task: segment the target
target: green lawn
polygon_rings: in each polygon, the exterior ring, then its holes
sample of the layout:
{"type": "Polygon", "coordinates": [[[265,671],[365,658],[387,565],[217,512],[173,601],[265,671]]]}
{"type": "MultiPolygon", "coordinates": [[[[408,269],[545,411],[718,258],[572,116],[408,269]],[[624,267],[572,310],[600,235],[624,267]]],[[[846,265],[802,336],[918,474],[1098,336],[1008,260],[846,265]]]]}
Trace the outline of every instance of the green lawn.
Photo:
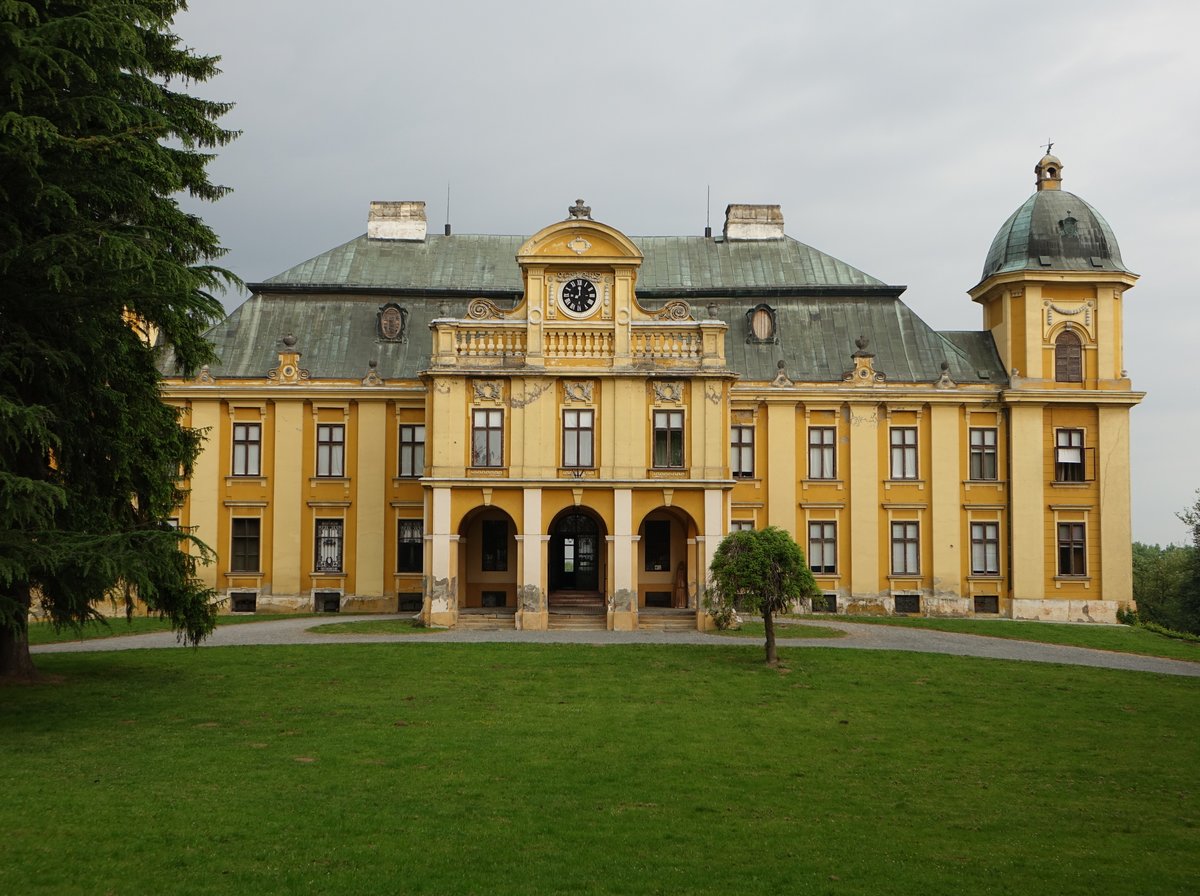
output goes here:
{"type": "MultiPolygon", "coordinates": [[[[156,617],[134,617],[129,620],[123,616],[89,622],[78,630],[68,627],[56,630],[49,622],[31,622],[29,626],[29,644],[34,645],[82,640],[90,640],[172,630],[169,620],[156,617]]],[[[222,615],[217,618],[218,626],[317,616],[323,614],[302,613],[298,614],[256,614],[222,615]]]]}
{"type": "Polygon", "coordinates": [[[786,670],[766,669],[759,646],[437,644],[421,639],[402,644],[152,650],[37,656],[49,683],[0,687],[0,831],[0,893],[399,893],[1026,894],[1193,893],[1200,868],[1200,680],[1147,674],[918,654],[782,648],[786,670]]]}
{"type": "Polygon", "coordinates": [[[842,616],[817,614],[791,617],[800,620],[829,621],[925,628],[943,631],[1064,645],[1200,662],[1200,643],[1167,637],[1138,627],[1101,625],[1050,623],[1034,621],[908,617],[842,616]]]}

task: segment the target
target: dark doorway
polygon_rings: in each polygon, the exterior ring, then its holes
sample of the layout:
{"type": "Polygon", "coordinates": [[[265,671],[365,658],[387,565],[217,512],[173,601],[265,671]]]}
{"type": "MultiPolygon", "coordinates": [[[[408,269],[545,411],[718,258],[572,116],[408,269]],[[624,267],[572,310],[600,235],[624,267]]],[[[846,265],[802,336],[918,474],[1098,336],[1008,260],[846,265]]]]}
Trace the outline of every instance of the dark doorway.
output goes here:
{"type": "Polygon", "coordinates": [[[599,567],[600,531],[596,520],[587,513],[573,512],[559,518],[551,533],[549,549],[549,591],[599,591],[600,571],[599,567]]]}

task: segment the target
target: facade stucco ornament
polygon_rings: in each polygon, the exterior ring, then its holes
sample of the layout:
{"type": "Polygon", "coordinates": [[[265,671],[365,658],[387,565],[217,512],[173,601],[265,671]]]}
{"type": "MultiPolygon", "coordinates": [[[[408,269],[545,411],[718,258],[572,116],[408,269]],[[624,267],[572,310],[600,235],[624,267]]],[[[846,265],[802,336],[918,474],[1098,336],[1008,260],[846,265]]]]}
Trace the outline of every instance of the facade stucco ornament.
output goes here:
{"type": "Polygon", "coordinates": [[[886,376],[875,369],[874,364],[875,355],[868,350],[869,344],[869,337],[861,336],[855,340],[857,350],[852,356],[855,367],[843,374],[843,382],[855,386],[874,385],[886,382],[886,376]]]}
{"type": "Polygon", "coordinates": [[[1094,302],[1090,300],[1082,304],[1074,307],[1061,306],[1048,301],[1044,302],[1046,313],[1045,325],[1047,330],[1053,327],[1055,321],[1054,314],[1066,317],[1076,317],[1082,314],[1084,327],[1090,329],[1092,325],[1092,313],[1094,306],[1094,302]]]}
{"type": "Polygon", "coordinates": [[[501,381],[497,380],[474,380],[472,384],[473,388],[473,397],[476,402],[498,402],[503,400],[503,387],[501,381]]]}
{"type": "Polygon", "coordinates": [[[197,384],[208,385],[213,385],[216,381],[211,374],[209,365],[206,364],[201,367],[194,380],[197,384]]]}
{"type": "Polygon", "coordinates": [[[500,319],[505,315],[495,303],[487,299],[481,298],[475,298],[468,304],[467,313],[467,317],[476,320],[489,320],[500,319]]]}
{"type": "Polygon", "coordinates": [[[683,321],[691,319],[690,305],[685,301],[681,300],[674,300],[666,303],[655,315],[655,319],[660,320],[683,321]]]}
{"type": "Polygon", "coordinates": [[[583,403],[591,403],[593,400],[593,385],[592,381],[574,381],[568,380],[563,382],[563,388],[564,400],[568,402],[583,403]]]}
{"type": "Polygon", "coordinates": [[[949,369],[949,364],[946,360],[941,363],[941,372],[939,378],[934,384],[937,389],[945,390],[957,388],[957,383],[950,378],[949,369]]]}
{"type": "Polygon", "coordinates": [[[268,379],[275,385],[294,385],[310,379],[310,372],[306,369],[300,367],[299,360],[302,354],[296,350],[297,339],[294,334],[289,333],[280,338],[283,347],[278,356],[278,365],[268,371],[268,379]]]}
{"type": "Polygon", "coordinates": [[[377,316],[377,328],[378,336],[381,341],[403,343],[407,341],[409,310],[391,301],[380,307],[377,316]]]}
{"type": "Polygon", "coordinates": [[[771,384],[774,387],[789,387],[793,385],[793,381],[788,378],[785,361],[781,359],[777,365],[777,373],[771,384]]]}
{"type": "Polygon", "coordinates": [[[592,244],[587,240],[581,236],[577,236],[565,245],[577,255],[583,255],[591,248],[592,244]]]}
{"type": "Polygon", "coordinates": [[[373,358],[368,361],[368,371],[361,381],[363,386],[382,386],[386,382],[379,376],[377,371],[378,363],[376,359],[373,358]]]}
{"type": "Polygon", "coordinates": [[[672,381],[654,381],[652,385],[656,403],[663,404],[680,404],[683,400],[683,383],[672,381]]]}

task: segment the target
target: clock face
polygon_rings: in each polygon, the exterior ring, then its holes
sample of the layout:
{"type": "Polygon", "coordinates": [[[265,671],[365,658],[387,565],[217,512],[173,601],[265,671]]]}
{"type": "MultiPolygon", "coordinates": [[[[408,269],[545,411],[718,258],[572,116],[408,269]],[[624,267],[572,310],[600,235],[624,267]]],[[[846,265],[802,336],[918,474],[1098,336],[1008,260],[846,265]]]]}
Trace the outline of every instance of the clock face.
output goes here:
{"type": "Polygon", "coordinates": [[[593,283],[587,279],[579,277],[571,280],[564,284],[561,291],[561,300],[564,307],[570,312],[580,314],[587,312],[595,305],[597,298],[597,292],[593,283]]]}

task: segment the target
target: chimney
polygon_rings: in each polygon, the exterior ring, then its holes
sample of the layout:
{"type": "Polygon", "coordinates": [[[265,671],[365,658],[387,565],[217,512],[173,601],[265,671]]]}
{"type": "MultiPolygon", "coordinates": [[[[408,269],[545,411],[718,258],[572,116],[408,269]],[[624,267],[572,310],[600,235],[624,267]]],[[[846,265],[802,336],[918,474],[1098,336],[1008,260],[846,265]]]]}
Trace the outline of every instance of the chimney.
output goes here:
{"type": "Polygon", "coordinates": [[[724,236],[727,241],[749,241],[780,240],[784,239],[784,223],[781,207],[777,205],[729,204],[726,209],[726,218],[724,228],[724,236]]]}
{"type": "Polygon", "coordinates": [[[427,223],[424,201],[373,201],[370,205],[367,232],[368,239],[412,241],[424,241],[427,233],[427,223]]]}

